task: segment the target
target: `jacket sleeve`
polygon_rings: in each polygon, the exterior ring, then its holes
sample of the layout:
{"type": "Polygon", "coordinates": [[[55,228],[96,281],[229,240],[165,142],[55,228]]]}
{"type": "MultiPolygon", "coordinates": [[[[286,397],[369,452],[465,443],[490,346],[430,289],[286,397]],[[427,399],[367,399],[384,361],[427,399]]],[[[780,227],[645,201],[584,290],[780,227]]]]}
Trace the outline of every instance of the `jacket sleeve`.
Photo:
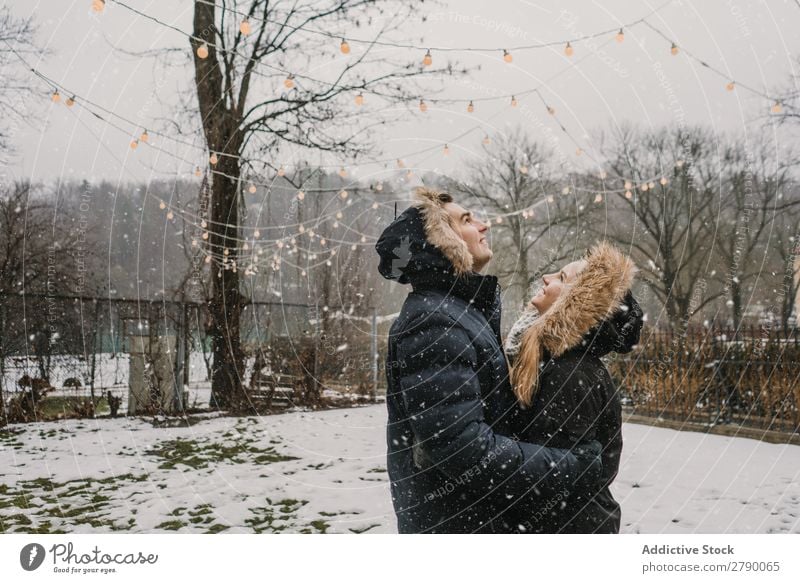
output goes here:
{"type": "Polygon", "coordinates": [[[533,492],[547,494],[570,489],[576,480],[599,480],[600,466],[597,450],[581,455],[566,450],[540,446],[515,440],[495,433],[484,419],[481,389],[477,372],[477,354],[465,330],[453,320],[442,314],[428,313],[425,322],[398,339],[396,354],[402,400],[414,435],[415,461],[438,470],[474,494],[485,494],[497,487],[508,496],[523,497],[533,492]]]}

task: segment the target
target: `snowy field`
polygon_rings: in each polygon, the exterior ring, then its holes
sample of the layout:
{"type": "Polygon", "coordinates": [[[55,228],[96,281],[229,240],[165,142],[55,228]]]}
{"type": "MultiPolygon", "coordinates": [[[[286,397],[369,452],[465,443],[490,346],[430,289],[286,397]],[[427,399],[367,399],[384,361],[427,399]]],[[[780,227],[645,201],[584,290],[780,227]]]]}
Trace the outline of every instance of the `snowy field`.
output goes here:
{"type": "MultiPolygon", "coordinates": [[[[187,428],[156,428],[146,419],[71,420],[11,427],[12,432],[0,432],[0,532],[228,532],[390,533],[395,531],[385,467],[385,405],[358,408],[241,418],[210,416],[187,428]]],[[[762,443],[758,441],[626,424],[624,430],[623,466],[613,489],[623,508],[623,533],[753,533],[800,532],[800,447],[762,443]]]]}

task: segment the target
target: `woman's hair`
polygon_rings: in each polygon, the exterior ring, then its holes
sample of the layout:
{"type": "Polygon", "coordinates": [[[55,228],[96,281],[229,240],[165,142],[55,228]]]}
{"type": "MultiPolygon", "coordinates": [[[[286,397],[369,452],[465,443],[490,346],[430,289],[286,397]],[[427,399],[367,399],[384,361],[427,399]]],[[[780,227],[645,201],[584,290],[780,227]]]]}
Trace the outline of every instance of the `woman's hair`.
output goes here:
{"type": "Polygon", "coordinates": [[[569,288],[564,290],[549,309],[538,317],[523,334],[519,350],[510,373],[510,377],[516,397],[523,406],[530,406],[537,391],[541,363],[545,350],[553,357],[558,357],[570,348],[579,344],[585,334],[607,317],[616,311],[629,288],[636,270],[631,260],[610,244],[602,242],[593,246],[585,256],[586,266],[578,274],[576,281],[569,288]]]}

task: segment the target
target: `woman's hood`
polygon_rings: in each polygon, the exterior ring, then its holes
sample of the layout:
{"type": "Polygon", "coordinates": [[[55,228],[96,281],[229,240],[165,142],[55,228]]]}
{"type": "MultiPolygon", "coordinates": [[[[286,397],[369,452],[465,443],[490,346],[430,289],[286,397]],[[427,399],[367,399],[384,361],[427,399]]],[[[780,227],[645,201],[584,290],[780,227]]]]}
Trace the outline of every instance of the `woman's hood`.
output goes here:
{"type": "Polygon", "coordinates": [[[544,350],[552,357],[556,357],[573,348],[583,347],[595,354],[602,355],[612,351],[629,352],[638,339],[642,323],[641,310],[631,294],[630,289],[636,270],[632,261],[609,243],[601,242],[591,249],[586,259],[587,263],[574,282],[543,315],[539,316],[534,312],[525,312],[512,328],[506,343],[506,350],[511,359],[518,353],[522,342],[535,343],[538,348],[537,353],[542,354],[544,350]]]}

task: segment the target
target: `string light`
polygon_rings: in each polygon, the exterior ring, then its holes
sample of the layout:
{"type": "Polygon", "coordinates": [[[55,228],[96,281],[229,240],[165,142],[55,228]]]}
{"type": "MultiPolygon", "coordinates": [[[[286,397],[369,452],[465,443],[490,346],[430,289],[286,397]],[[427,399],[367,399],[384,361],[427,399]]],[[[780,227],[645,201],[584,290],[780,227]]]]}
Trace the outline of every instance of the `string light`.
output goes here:
{"type": "Polygon", "coordinates": [[[52,103],[56,103],[60,102],[61,97],[58,90],[59,89],[55,89],[51,97],[52,103]]]}
{"type": "Polygon", "coordinates": [[[287,89],[291,89],[295,86],[294,80],[294,76],[293,74],[289,74],[287,78],[284,81],[284,85],[287,89]]]}
{"type": "Polygon", "coordinates": [[[364,98],[363,93],[360,93],[356,96],[355,101],[356,105],[361,106],[362,106],[364,102],[364,98]]]}
{"type": "Polygon", "coordinates": [[[260,237],[260,230],[256,228],[253,234],[256,239],[260,237]]]}
{"type": "Polygon", "coordinates": [[[624,40],[624,33],[622,28],[620,28],[619,31],[616,36],[616,40],[618,43],[622,43],[624,40]]]}
{"type": "Polygon", "coordinates": [[[726,84],[726,90],[730,92],[734,91],[735,87],[735,82],[733,81],[731,81],[726,84]]]}
{"type": "Polygon", "coordinates": [[[669,180],[665,177],[662,177],[659,182],[660,182],[661,185],[667,185],[668,181],[669,180]]]}
{"type": "Polygon", "coordinates": [[[504,53],[503,58],[506,63],[511,63],[513,60],[511,53],[504,49],[503,52],[504,53]]]}
{"type": "Polygon", "coordinates": [[[246,19],[241,22],[239,29],[241,33],[242,34],[246,36],[250,34],[251,32],[251,26],[248,20],[246,19]]]}
{"type": "Polygon", "coordinates": [[[513,107],[517,107],[518,103],[518,102],[515,96],[512,95],[511,102],[511,106],[513,107]]]}
{"type": "Polygon", "coordinates": [[[547,109],[548,114],[553,115],[555,115],[555,110],[551,105],[550,107],[548,104],[547,109]]]}
{"type": "Polygon", "coordinates": [[[285,174],[285,170],[284,166],[280,166],[278,170],[277,169],[277,174],[279,177],[283,177],[285,174]]]}
{"type": "Polygon", "coordinates": [[[131,149],[134,150],[138,147],[138,140],[135,139],[131,141],[130,146],[131,149]]]}
{"type": "Polygon", "coordinates": [[[446,143],[443,149],[443,154],[446,156],[448,156],[450,152],[449,146],[446,143]]]}
{"type": "Polygon", "coordinates": [[[625,194],[625,198],[630,199],[632,198],[632,193],[630,190],[626,190],[625,194]]]}
{"type": "Polygon", "coordinates": [[[574,50],[569,41],[568,41],[565,48],[565,55],[569,57],[573,56],[574,52],[574,50]]]}
{"type": "Polygon", "coordinates": [[[432,56],[430,50],[431,49],[428,49],[424,57],[422,62],[423,66],[431,66],[432,64],[432,56]]]}
{"type": "Polygon", "coordinates": [[[673,42],[672,41],[670,51],[671,55],[675,56],[676,55],[679,53],[679,49],[677,45],[673,42]]]}
{"type": "Polygon", "coordinates": [[[472,100],[471,99],[467,107],[467,112],[469,113],[473,113],[475,108],[472,100]]]}
{"type": "Polygon", "coordinates": [[[172,220],[174,218],[174,214],[172,210],[170,210],[169,212],[168,210],[167,216],[166,214],[168,220],[172,220]]]}
{"type": "Polygon", "coordinates": [[[214,152],[211,153],[209,160],[212,165],[216,165],[218,162],[218,157],[216,153],[214,152]]]}
{"type": "Polygon", "coordinates": [[[166,207],[166,205],[164,201],[161,201],[159,204],[159,208],[162,210],[164,210],[166,207]]]}
{"type": "Polygon", "coordinates": [[[523,165],[521,167],[520,165],[519,171],[523,174],[527,174],[529,169],[528,168],[527,166],[523,165]]]}
{"type": "Polygon", "coordinates": [[[344,54],[349,54],[350,52],[350,47],[346,40],[343,38],[341,41],[340,47],[340,51],[344,54]]]}
{"type": "Polygon", "coordinates": [[[483,139],[483,144],[485,145],[489,145],[491,142],[490,136],[486,135],[485,136],[483,139]]]}
{"type": "Polygon", "coordinates": [[[348,192],[344,189],[340,191],[339,195],[342,200],[346,200],[348,196],[348,192]]]}
{"type": "Polygon", "coordinates": [[[305,196],[305,195],[304,191],[300,190],[299,192],[298,190],[297,196],[298,200],[304,200],[305,196]]]}
{"type": "Polygon", "coordinates": [[[347,172],[345,168],[343,167],[341,167],[338,173],[340,177],[344,178],[347,176],[347,172]]]}
{"type": "Polygon", "coordinates": [[[139,141],[147,143],[149,139],[149,136],[147,130],[145,129],[140,136],[139,141]]]}
{"type": "Polygon", "coordinates": [[[782,110],[781,102],[777,101],[772,105],[771,109],[771,113],[777,114],[781,112],[782,110]]]}
{"type": "Polygon", "coordinates": [[[428,108],[426,102],[425,104],[424,100],[420,99],[419,106],[419,110],[424,113],[425,112],[426,112],[428,108]]]}
{"type": "Polygon", "coordinates": [[[257,188],[255,184],[251,183],[250,184],[248,190],[251,194],[253,194],[257,192],[257,188]]]}
{"type": "Polygon", "coordinates": [[[209,51],[208,43],[204,42],[197,49],[196,53],[199,58],[201,59],[205,59],[208,57],[209,51]]]}
{"type": "Polygon", "coordinates": [[[66,103],[67,107],[71,107],[74,106],[75,102],[75,96],[73,95],[67,99],[65,103],[66,103]]]}
{"type": "Polygon", "coordinates": [[[599,194],[596,194],[594,201],[595,203],[599,203],[603,201],[602,195],[598,193],[599,194]]]}
{"type": "Polygon", "coordinates": [[[195,176],[200,177],[201,175],[201,170],[199,166],[196,166],[195,171],[195,176]]]}
{"type": "Polygon", "coordinates": [[[104,11],[105,7],[105,0],[93,0],[92,5],[92,10],[95,12],[100,13],[104,11]]]}

